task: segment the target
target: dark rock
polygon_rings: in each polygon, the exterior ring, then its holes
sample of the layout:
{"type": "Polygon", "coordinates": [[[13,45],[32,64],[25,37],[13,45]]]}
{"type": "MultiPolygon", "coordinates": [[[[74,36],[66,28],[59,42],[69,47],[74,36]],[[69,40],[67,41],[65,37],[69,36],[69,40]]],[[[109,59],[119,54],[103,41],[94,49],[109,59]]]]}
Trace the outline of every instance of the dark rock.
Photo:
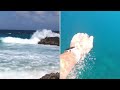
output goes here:
{"type": "Polygon", "coordinates": [[[59,46],[59,37],[47,37],[44,39],[40,39],[42,40],[37,43],[39,44],[52,45],[56,45],[59,46]]]}
{"type": "Polygon", "coordinates": [[[58,73],[53,73],[47,74],[39,79],[59,79],[59,73],[57,72],[58,73]]]}

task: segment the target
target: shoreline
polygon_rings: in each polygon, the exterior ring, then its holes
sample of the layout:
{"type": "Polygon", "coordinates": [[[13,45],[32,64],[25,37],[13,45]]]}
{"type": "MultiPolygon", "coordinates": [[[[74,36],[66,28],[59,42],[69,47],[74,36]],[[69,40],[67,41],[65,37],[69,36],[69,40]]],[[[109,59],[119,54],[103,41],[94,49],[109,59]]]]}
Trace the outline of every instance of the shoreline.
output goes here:
{"type": "MultiPolygon", "coordinates": [[[[59,46],[59,37],[45,37],[47,38],[42,39],[37,43],[39,44],[46,45],[59,46]]],[[[54,73],[56,72],[52,73],[50,73],[46,74],[40,78],[38,79],[59,79],[60,77],[60,73],[58,72],[54,73]]]]}

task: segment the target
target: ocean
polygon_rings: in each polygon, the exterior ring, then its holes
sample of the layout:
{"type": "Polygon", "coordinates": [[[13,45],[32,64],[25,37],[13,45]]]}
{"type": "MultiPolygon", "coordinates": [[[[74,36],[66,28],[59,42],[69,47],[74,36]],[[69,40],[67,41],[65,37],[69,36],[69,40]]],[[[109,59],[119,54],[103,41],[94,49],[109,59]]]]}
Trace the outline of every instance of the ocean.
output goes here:
{"type": "Polygon", "coordinates": [[[82,33],[86,33],[94,37],[93,46],[93,48],[87,56],[82,64],[78,63],[78,65],[76,65],[74,73],[75,73],[77,80],[78,78],[81,79],[119,79],[120,77],[120,51],[120,12],[118,11],[62,11],[61,14],[61,53],[63,53],[65,49],[69,47],[70,46],[70,42],[72,38],[75,34],[79,32],[82,33]]]}
{"type": "Polygon", "coordinates": [[[44,38],[47,37],[51,37],[58,36],[59,38],[59,33],[57,32],[45,29],[41,30],[0,30],[0,79],[38,79],[45,75],[51,73],[60,71],[59,70],[59,46],[51,45],[49,45],[37,44],[39,40],[44,38]]]}

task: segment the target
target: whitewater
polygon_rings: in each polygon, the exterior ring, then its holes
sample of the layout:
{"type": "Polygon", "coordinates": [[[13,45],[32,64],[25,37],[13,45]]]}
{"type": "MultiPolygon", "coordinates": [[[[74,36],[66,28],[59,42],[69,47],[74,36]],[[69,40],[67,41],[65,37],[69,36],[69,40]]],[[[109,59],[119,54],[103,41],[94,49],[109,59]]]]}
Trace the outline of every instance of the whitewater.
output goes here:
{"type": "MultiPolygon", "coordinates": [[[[59,46],[49,45],[36,44],[40,41],[40,40],[46,37],[57,37],[61,36],[59,34],[52,31],[50,30],[44,29],[42,30],[38,30],[32,34],[30,38],[27,38],[25,34],[24,33],[21,35],[25,36],[25,38],[17,37],[13,37],[10,35],[14,33],[15,32],[10,33],[10,32],[6,34],[8,36],[6,37],[0,36],[0,42],[1,40],[0,47],[0,78],[3,79],[38,79],[44,75],[50,73],[54,72],[58,72],[59,70],[59,46]]],[[[1,36],[1,32],[0,34],[1,36]]]]}
{"type": "Polygon", "coordinates": [[[61,36],[57,33],[52,32],[51,30],[43,29],[42,31],[38,30],[32,35],[30,39],[25,38],[27,39],[25,39],[13,37],[7,37],[1,38],[2,42],[7,43],[13,43],[26,44],[38,44],[38,43],[40,40],[45,38],[46,37],[57,37],[61,36]]]}

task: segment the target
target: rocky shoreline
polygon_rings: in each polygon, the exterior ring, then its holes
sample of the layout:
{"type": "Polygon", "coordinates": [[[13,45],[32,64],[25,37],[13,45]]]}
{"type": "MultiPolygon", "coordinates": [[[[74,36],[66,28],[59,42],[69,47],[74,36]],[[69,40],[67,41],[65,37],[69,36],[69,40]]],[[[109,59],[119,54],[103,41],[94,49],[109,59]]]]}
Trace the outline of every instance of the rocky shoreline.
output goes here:
{"type": "Polygon", "coordinates": [[[58,72],[57,73],[53,73],[47,74],[40,78],[41,79],[59,79],[60,76],[58,72]]]}
{"type": "Polygon", "coordinates": [[[46,37],[45,39],[41,39],[38,43],[38,44],[51,45],[55,45],[59,46],[59,37],[46,37]]]}
{"type": "MultiPolygon", "coordinates": [[[[51,45],[55,45],[59,46],[59,37],[47,37],[43,39],[41,39],[38,43],[38,44],[51,45]]],[[[60,76],[58,72],[57,73],[53,73],[47,74],[41,77],[40,79],[59,79],[60,76]]]]}

